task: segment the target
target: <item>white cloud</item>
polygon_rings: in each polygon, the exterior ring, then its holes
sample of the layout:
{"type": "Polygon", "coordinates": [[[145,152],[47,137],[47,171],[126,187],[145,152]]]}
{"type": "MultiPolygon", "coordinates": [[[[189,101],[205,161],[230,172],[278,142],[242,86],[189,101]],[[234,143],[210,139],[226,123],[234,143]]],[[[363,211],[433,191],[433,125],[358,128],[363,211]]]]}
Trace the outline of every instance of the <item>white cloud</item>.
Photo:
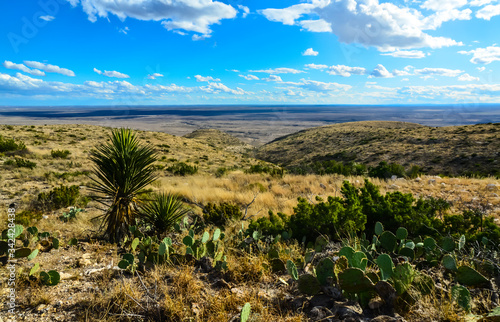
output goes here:
{"type": "Polygon", "coordinates": [[[482,72],[487,68],[483,66],[484,67],[479,67],[475,68],[480,72],[482,72]]]}
{"type": "Polygon", "coordinates": [[[258,77],[254,75],[248,74],[250,75],[239,75],[239,77],[245,78],[247,80],[259,80],[259,77],[258,77]]]}
{"type": "Polygon", "coordinates": [[[282,78],[280,76],[274,75],[269,75],[269,77],[265,78],[261,78],[264,80],[270,82],[279,82],[279,83],[283,82],[282,78]]]}
{"type": "Polygon", "coordinates": [[[496,47],[495,45],[484,48],[478,48],[474,50],[468,51],[459,51],[458,53],[467,55],[472,54],[473,56],[470,61],[471,62],[475,64],[489,64],[494,61],[500,61],[500,47],[496,47]]]}
{"type": "Polygon", "coordinates": [[[496,2],[498,0],[473,0],[469,2],[470,6],[481,6],[486,5],[492,2],[496,2]]]}
{"type": "Polygon", "coordinates": [[[477,77],[472,76],[467,73],[464,74],[459,76],[458,79],[460,81],[479,81],[479,78],[477,77]]]}
{"type": "Polygon", "coordinates": [[[482,19],[486,20],[490,20],[492,17],[500,15],[500,4],[498,5],[489,5],[484,7],[478,11],[476,13],[476,17],[482,19]]]}
{"type": "Polygon", "coordinates": [[[116,78],[129,78],[130,76],[126,74],[115,71],[109,71],[105,70],[103,73],[102,71],[95,68],[94,67],[93,71],[100,75],[116,78]]]}
{"type": "Polygon", "coordinates": [[[195,75],[196,81],[199,82],[207,82],[211,81],[216,82],[220,82],[220,79],[214,79],[214,78],[210,76],[204,77],[200,75],[195,75]]]}
{"type": "Polygon", "coordinates": [[[405,66],[403,70],[396,70],[398,69],[393,70],[392,74],[395,76],[407,76],[412,75],[412,71],[414,68],[413,66],[409,65],[407,66],[405,66]]]}
{"type": "Polygon", "coordinates": [[[45,73],[39,70],[35,69],[31,69],[26,66],[23,64],[17,64],[7,60],[5,61],[4,61],[3,65],[5,68],[19,70],[32,75],[37,76],[45,76],[45,73]]]}
{"type": "Polygon", "coordinates": [[[309,48],[305,50],[302,54],[304,56],[317,56],[318,54],[318,52],[313,50],[313,48],[309,48]]]}
{"type": "Polygon", "coordinates": [[[455,70],[443,68],[424,68],[422,69],[415,69],[414,71],[415,75],[432,76],[440,76],[451,77],[455,77],[464,72],[461,70],[455,70]]]}
{"type": "Polygon", "coordinates": [[[455,9],[462,7],[467,4],[467,0],[427,0],[421,5],[421,9],[422,8],[435,11],[443,11],[455,9]]]}
{"type": "Polygon", "coordinates": [[[345,77],[349,77],[353,74],[358,75],[363,75],[367,73],[367,69],[360,67],[353,67],[342,65],[333,65],[335,66],[330,66],[328,71],[326,72],[332,75],[339,75],[345,77]]]}
{"type": "Polygon", "coordinates": [[[49,15],[46,15],[38,17],[43,20],[48,22],[53,20],[56,18],[53,16],[49,15]]]}
{"type": "Polygon", "coordinates": [[[384,65],[379,64],[374,68],[374,69],[370,75],[370,77],[383,78],[389,78],[394,76],[383,66],[384,65]]]}
{"type": "Polygon", "coordinates": [[[247,18],[245,17],[250,13],[250,9],[247,7],[242,5],[238,5],[238,9],[239,9],[243,12],[242,15],[243,18],[247,18]]]}
{"type": "Polygon", "coordinates": [[[127,27],[126,27],[119,29],[119,32],[124,34],[128,34],[128,31],[131,30],[127,27]]]}
{"type": "Polygon", "coordinates": [[[216,94],[222,92],[228,93],[236,95],[240,95],[251,94],[250,92],[247,92],[240,88],[232,89],[221,83],[209,82],[210,83],[206,86],[200,87],[201,90],[208,93],[214,93],[216,94]]]}
{"type": "Polygon", "coordinates": [[[426,55],[424,52],[417,50],[406,51],[400,50],[396,50],[398,51],[387,53],[380,54],[383,55],[390,56],[400,58],[406,58],[417,59],[426,57],[426,55]]]}
{"type": "Polygon", "coordinates": [[[331,24],[326,21],[322,19],[318,19],[316,20],[302,20],[298,22],[299,25],[306,30],[312,32],[332,32],[332,29],[331,24]]]}
{"type": "Polygon", "coordinates": [[[311,80],[301,79],[301,82],[299,86],[305,89],[316,92],[321,92],[342,91],[346,91],[351,90],[352,86],[344,84],[334,83],[329,82],[329,83],[311,80]]]}
{"type": "Polygon", "coordinates": [[[255,72],[273,74],[283,74],[290,73],[292,74],[305,73],[302,71],[290,68],[274,68],[276,69],[257,70],[252,70],[249,72],[255,72]]]}
{"type": "Polygon", "coordinates": [[[311,69],[318,69],[320,70],[328,68],[328,66],[323,64],[316,64],[312,63],[310,64],[306,64],[305,67],[311,69]]]}
{"type": "Polygon", "coordinates": [[[149,74],[147,77],[148,79],[153,80],[159,77],[163,77],[165,75],[158,73],[152,73],[154,74],[149,74]]]}
{"type": "MultiPolygon", "coordinates": [[[[297,4],[283,9],[267,9],[260,11],[268,20],[280,22],[287,25],[295,25],[302,26],[305,30],[313,29],[310,17],[317,17],[316,24],[324,27],[320,30],[309,30],[313,31],[326,31],[330,29],[338,38],[340,42],[349,44],[356,43],[365,46],[372,46],[381,51],[393,51],[397,49],[408,49],[428,47],[433,48],[446,47],[463,44],[449,38],[431,36],[423,31],[437,29],[445,21],[460,19],[470,19],[471,9],[460,10],[456,9],[443,11],[426,16],[416,9],[399,6],[390,2],[379,3],[379,0],[309,0],[308,3],[297,4]]],[[[444,1],[451,4],[453,0],[444,1]]],[[[435,7],[429,3],[429,8],[435,7]]]]}
{"type": "Polygon", "coordinates": [[[24,64],[28,66],[29,67],[34,68],[45,71],[46,72],[54,73],[58,73],[67,76],[75,76],[75,73],[71,70],[54,65],[42,63],[34,61],[24,61],[24,64]]]}
{"type": "Polygon", "coordinates": [[[168,30],[178,30],[191,31],[206,35],[212,32],[210,28],[211,25],[220,23],[222,19],[228,19],[235,18],[237,14],[237,10],[232,6],[219,1],[205,0],[171,0],[165,1],[143,0],[115,0],[111,1],[107,0],[67,0],[74,6],[80,3],[84,12],[88,15],[88,19],[93,22],[97,21],[97,17],[107,18],[109,14],[115,15],[123,21],[128,17],[140,20],[149,21],[162,21],[161,24],[168,30]]]}

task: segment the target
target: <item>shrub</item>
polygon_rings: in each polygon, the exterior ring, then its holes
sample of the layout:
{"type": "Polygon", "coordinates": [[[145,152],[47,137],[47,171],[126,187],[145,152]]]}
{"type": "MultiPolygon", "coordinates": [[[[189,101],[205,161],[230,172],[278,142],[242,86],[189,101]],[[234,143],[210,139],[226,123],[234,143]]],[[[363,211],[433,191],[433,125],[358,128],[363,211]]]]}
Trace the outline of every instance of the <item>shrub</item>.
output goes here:
{"type": "Polygon", "coordinates": [[[224,167],[220,167],[216,170],[215,175],[218,178],[222,177],[228,173],[228,169],[224,167]]]}
{"type": "Polygon", "coordinates": [[[28,227],[32,226],[33,222],[42,219],[42,212],[38,210],[23,210],[17,213],[16,214],[15,219],[16,223],[22,225],[26,227],[28,227]]]}
{"type": "Polygon", "coordinates": [[[286,225],[288,222],[288,217],[284,214],[280,212],[274,215],[273,211],[269,210],[268,217],[262,217],[257,219],[256,221],[252,220],[251,221],[248,227],[249,232],[251,233],[254,231],[260,231],[263,235],[267,235],[276,236],[282,233],[286,229],[286,225]]]}
{"type": "Polygon", "coordinates": [[[66,207],[77,205],[85,206],[88,201],[86,198],[80,198],[80,194],[79,187],[75,185],[69,187],[61,185],[60,187],[57,187],[48,192],[43,192],[38,194],[37,203],[36,207],[41,209],[48,210],[56,210],[61,208],[66,207]]]}
{"type": "Polygon", "coordinates": [[[280,167],[264,165],[260,164],[255,164],[257,165],[251,165],[249,169],[244,172],[249,173],[251,174],[254,173],[266,173],[276,177],[283,177],[284,173],[284,169],[280,167]]]}
{"type": "Polygon", "coordinates": [[[225,202],[218,205],[213,203],[208,203],[204,208],[203,212],[203,216],[205,223],[214,225],[219,227],[223,227],[231,220],[240,220],[243,216],[243,215],[239,207],[233,204],[227,203],[225,202]]]}
{"type": "Polygon", "coordinates": [[[155,194],[153,199],[143,205],[140,211],[140,215],[146,225],[150,225],[156,232],[159,235],[169,230],[189,212],[189,209],[185,207],[178,195],[161,193],[162,194],[155,194]]]}
{"type": "Polygon", "coordinates": [[[474,210],[466,210],[461,214],[449,215],[445,215],[442,224],[437,227],[442,235],[450,235],[456,238],[463,234],[468,241],[480,241],[484,237],[492,241],[496,244],[500,243],[500,228],[494,223],[494,219],[492,217],[488,217],[477,209],[474,210]]]}
{"type": "Polygon", "coordinates": [[[391,176],[395,175],[399,177],[405,177],[406,175],[404,167],[401,165],[394,163],[389,164],[385,161],[381,161],[378,166],[369,168],[368,174],[370,177],[374,177],[378,178],[385,179],[391,178],[391,176]]]}
{"type": "Polygon", "coordinates": [[[177,162],[177,163],[165,169],[175,175],[185,176],[188,175],[192,175],[198,172],[198,167],[189,165],[183,162],[177,162]]]}
{"type": "Polygon", "coordinates": [[[23,167],[31,169],[35,168],[38,165],[34,162],[30,161],[26,159],[15,157],[14,159],[10,159],[5,161],[4,163],[5,165],[9,165],[17,167],[23,167]]]}
{"type": "Polygon", "coordinates": [[[14,139],[4,139],[0,134],[0,152],[7,152],[12,151],[25,150],[26,149],[26,145],[21,141],[17,143],[16,143],[14,139]]]}
{"type": "Polygon", "coordinates": [[[58,158],[65,159],[72,153],[68,150],[53,150],[51,152],[51,156],[54,158],[58,158]]]}

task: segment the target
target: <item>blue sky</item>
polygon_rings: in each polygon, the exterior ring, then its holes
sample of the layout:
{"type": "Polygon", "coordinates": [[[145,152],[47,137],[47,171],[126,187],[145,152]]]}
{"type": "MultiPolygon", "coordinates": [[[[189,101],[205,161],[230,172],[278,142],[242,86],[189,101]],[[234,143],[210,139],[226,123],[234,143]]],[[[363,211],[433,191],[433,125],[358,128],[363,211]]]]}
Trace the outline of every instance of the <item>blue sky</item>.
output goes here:
{"type": "Polygon", "coordinates": [[[128,105],[213,104],[470,104],[500,103],[500,0],[402,0],[394,1],[370,0],[254,0],[250,1],[176,0],[17,0],[0,2],[0,105],[128,105]]]}

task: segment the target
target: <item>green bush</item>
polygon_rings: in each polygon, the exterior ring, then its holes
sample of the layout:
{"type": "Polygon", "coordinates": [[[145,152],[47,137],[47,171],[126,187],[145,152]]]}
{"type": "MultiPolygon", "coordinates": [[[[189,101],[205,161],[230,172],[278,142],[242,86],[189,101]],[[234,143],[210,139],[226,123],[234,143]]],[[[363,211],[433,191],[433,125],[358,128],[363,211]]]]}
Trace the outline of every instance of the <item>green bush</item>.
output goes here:
{"type": "Polygon", "coordinates": [[[288,221],[288,217],[284,214],[280,212],[274,215],[273,211],[269,210],[268,217],[262,217],[257,219],[256,221],[252,220],[251,221],[248,227],[249,232],[251,233],[254,231],[260,231],[264,235],[276,236],[282,233],[286,228],[288,221]]]}
{"type": "Polygon", "coordinates": [[[240,220],[243,216],[243,215],[239,207],[233,204],[223,202],[218,205],[213,203],[208,203],[204,208],[203,213],[203,217],[206,224],[212,224],[219,227],[223,227],[231,220],[240,220]]]}
{"type": "Polygon", "coordinates": [[[177,162],[177,163],[165,169],[175,175],[178,175],[183,176],[196,174],[198,170],[198,167],[189,165],[183,162],[177,162]]]}
{"type": "Polygon", "coordinates": [[[0,152],[4,152],[15,151],[24,150],[26,149],[26,145],[21,141],[17,143],[16,143],[14,139],[4,139],[0,134],[0,152]]]}
{"type": "Polygon", "coordinates": [[[75,206],[75,205],[84,206],[87,204],[88,200],[85,198],[81,198],[80,195],[79,187],[75,185],[69,187],[61,185],[60,187],[57,187],[48,192],[43,192],[38,194],[37,203],[37,208],[48,210],[56,210],[64,207],[75,206]]]}
{"type": "Polygon", "coordinates": [[[406,173],[404,167],[401,165],[394,163],[389,164],[385,161],[381,161],[378,166],[374,167],[370,167],[368,171],[368,175],[371,177],[386,179],[390,178],[394,175],[395,175],[399,177],[405,177],[406,173]]]}
{"type": "Polygon", "coordinates": [[[51,156],[54,158],[58,158],[65,159],[72,153],[68,150],[53,150],[51,152],[51,156]]]}
{"type": "Polygon", "coordinates": [[[302,164],[302,165],[289,168],[290,171],[295,174],[303,174],[301,175],[312,173],[321,175],[334,174],[340,174],[346,176],[359,176],[367,174],[367,169],[365,165],[357,163],[352,161],[345,163],[341,161],[328,160],[326,161],[317,161],[308,165],[309,164],[302,164]]]}
{"type": "Polygon", "coordinates": [[[26,159],[16,157],[13,159],[9,159],[4,162],[5,165],[9,165],[17,167],[23,167],[31,169],[35,168],[38,165],[34,162],[30,161],[26,159]]]}
{"type": "Polygon", "coordinates": [[[485,215],[485,214],[478,210],[465,210],[462,214],[446,215],[445,214],[444,219],[440,225],[436,225],[441,234],[446,235],[450,235],[458,239],[463,233],[468,241],[481,241],[484,236],[489,240],[493,241],[496,244],[500,243],[500,228],[494,223],[494,219],[485,215]]]}
{"type": "Polygon", "coordinates": [[[260,164],[255,164],[257,165],[251,165],[249,169],[244,172],[252,174],[253,173],[266,173],[272,175],[270,176],[283,177],[284,173],[284,169],[280,167],[264,165],[260,164]]]}
{"type": "Polygon", "coordinates": [[[339,238],[350,233],[355,233],[364,230],[367,216],[363,212],[356,189],[353,185],[345,181],[341,189],[341,192],[344,198],[329,196],[326,202],[317,197],[318,204],[311,203],[304,198],[299,197],[297,206],[294,208],[294,212],[290,217],[288,224],[288,228],[292,230],[292,235],[299,239],[305,236],[308,241],[314,240],[318,235],[322,234],[334,237],[339,238]]]}
{"type": "Polygon", "coordinates": [[[23,210],[21,211],[16,213],[15,219],[16,223],[22,225],[26,227],[29,227],[33,225],[33,223],[41,219],[42,219],[42,212],[38,210],[23,210]]]}
{"type": "Polygon", "coordinates": [[[228,173],[228,169],[224,167],[220,167],[216,170],[215,175],[218,178],[222,177],[228,173]]]}

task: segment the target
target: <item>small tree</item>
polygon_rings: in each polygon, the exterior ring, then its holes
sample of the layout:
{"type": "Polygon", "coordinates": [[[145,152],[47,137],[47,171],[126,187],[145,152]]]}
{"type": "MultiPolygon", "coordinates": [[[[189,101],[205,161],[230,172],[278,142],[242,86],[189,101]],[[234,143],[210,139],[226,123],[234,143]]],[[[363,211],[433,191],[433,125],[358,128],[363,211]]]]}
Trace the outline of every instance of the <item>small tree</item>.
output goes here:
{"type": "Polygon", "coordinates": [[[90,190],[97,194],[96,199],[110,208],[102,217],[101,231],[106,226],[105,234],[109,237],[111,242],[119,242],[127,232],[129,225],[135,225],[135,220],[138,214],[138,204],[143,201],[139,196],[146,186],[156,180],[154,162],[158,159],[155,150],[150,146],[141,144],[134,133],[129,129],[114,129],[110,137],[111,142],[99,144],[90,154],[90,159],[94,162],[95,166],[92,172],[90,190]]]}

